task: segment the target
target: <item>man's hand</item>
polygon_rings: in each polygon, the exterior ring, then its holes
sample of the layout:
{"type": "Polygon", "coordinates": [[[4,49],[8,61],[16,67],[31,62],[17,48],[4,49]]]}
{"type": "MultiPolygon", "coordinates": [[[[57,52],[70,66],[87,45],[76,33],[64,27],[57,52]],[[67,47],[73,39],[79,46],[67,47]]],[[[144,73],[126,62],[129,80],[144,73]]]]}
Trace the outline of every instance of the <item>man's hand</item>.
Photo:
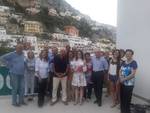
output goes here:
{"type": "Polygon", "coordinates": [[[67,74],[65,73],[60,73],[60,78],[65,76],[67,74]]]}
{"type": "Polygon", "coordinates": [[[60,78],[64,76],[63,73],[55,73],[56,76],[60,78]]]}

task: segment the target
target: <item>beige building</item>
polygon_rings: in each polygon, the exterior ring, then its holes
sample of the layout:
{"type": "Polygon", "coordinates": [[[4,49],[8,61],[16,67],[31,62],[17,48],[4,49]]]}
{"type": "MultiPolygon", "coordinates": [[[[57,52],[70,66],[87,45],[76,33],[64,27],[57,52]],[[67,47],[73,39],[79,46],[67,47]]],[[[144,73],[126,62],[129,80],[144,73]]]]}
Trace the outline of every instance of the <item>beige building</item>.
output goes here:
{"type": "Polygon", "coordinates": [[[10,15],[10,11],[9,7],[4,6],[0,6],[0,24],[3,25],[7,23],[8,19],[8,18],[10,15]]]}
{"type": "Polygon", "coordinates": [[[7,23],[8,22],[8,18],[6,17],[1,17],[0,15],[0,25],[3,25],[7,23]]]}
{"type": "Polygon", "coordinates": [[[41,34],[43,32],[43,28],[41,23],[37,21],[24,21],[24,33],[29,33],[30,35],[30,33],[35,34],[38,33],[36,34],[41,34]]]}
{"type": "Polygon", "coordinates": [[[66,33],[71,36],[75,36],[78,37],[79,35],[79,30],[74,26],[65,26],[64,29],[65,33],[66,33]]]}

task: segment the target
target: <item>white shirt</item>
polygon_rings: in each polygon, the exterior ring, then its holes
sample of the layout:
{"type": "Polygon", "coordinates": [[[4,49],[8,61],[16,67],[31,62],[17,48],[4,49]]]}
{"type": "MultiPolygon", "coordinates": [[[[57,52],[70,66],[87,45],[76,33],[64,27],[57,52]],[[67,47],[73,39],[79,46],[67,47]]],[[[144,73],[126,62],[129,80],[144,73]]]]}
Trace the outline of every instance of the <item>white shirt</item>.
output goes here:
{"type": "Polygon", "coordinates": [[[35,67],[35,71],[38,72],[40,77],[43,78],[48,78],[49,71],[50,69],[49,62],[44,61],[38,58],[36,61],[35,67]]]}
{"type": "Polygon", "coordinates": [[[118,74],[116,73],[117,71],[117,65],[115,64],[111,64],[110,62],[109,73],[110,75],[115,76],[118,74]]]}

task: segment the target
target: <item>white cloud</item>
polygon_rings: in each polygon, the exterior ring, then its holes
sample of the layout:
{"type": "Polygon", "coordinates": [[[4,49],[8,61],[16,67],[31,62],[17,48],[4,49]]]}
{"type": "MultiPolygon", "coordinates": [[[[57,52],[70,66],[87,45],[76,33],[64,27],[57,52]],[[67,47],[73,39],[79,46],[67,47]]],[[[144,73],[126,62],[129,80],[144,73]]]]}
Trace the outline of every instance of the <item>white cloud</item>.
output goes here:
{"type": "Polygon", "coordinates": [[[81,12],[90,16],[92,19],[97,21],[101,23],[108,24],[116,26],[117,16],[117,0],[65,0],[69,3],[75,8],[79,10],[81,12]]]}

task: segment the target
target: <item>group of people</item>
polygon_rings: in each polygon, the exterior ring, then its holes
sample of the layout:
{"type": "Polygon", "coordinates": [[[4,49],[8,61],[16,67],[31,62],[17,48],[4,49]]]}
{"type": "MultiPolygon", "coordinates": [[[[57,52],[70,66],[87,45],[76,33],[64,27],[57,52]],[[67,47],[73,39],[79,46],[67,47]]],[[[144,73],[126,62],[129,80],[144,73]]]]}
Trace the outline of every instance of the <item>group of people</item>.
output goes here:
{"type": "Polygon", "coordinates": [[[93,102],[99,106],[102,106],[102,101],[103,87],[106,86],[108,94],[112,96],[112,108],[119,104],[120,104],[121,113],[130,113],[130,104],[132,96],[132,92],[134,87],[135,78],[137,67],[137,62],[133,58],[134,53],[132,49],[122,50],[117,49],[112,51],[112,55],[111,56],[107,53],[102,52],[96,49],[93,54],[79,50],[75,48],[71,48],[67,44],[66,48],[60,50],[56,47],[49,48],[45,47],[40,53],[38,57],[34,57],[34,52],[30,48],[30,46],[25,46],[19,42],[16,47],[16,51],[12,52],[1,57],[1,58],[7,65],[9,69],[11,83],[12,89],[12,105],[16,106],[25,105],[24,97],[28,97],[29,101],[33,99],[35,91],[36,86],[38,90],[38,106],[41,107],[44,105],[44,99],[47,94],[51,97],[51,105],[57,104],[59,96],[62,98],[62,102],[66,105],[68,105],[68,102],[73,101],[75,105],[79,104],[82,105],[85,100],[91,100],[92,94],[92,90],[94,89],[96,100],[93,102]],[[35,83],[36,80],[37,86],[35,83]]]}

